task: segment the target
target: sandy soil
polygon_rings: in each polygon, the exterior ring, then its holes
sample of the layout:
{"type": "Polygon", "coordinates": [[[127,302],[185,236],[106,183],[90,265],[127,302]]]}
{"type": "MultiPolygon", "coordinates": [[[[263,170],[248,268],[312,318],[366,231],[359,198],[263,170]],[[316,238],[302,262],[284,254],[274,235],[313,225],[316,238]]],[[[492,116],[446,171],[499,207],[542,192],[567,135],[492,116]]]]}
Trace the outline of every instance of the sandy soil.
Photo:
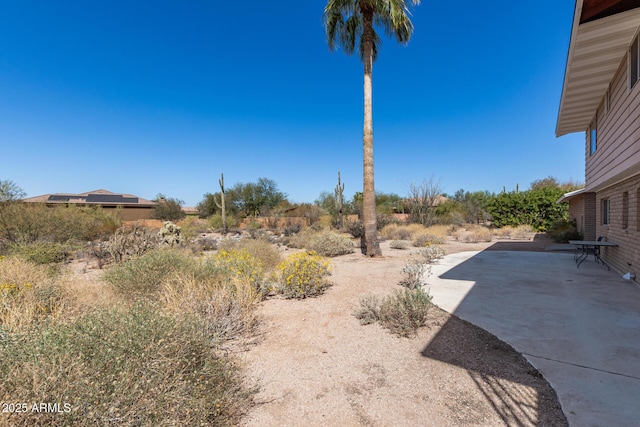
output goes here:
{"type": "MultiPolygon", "coordinates": [[[[386,241],[383,245],[384,258],[369,259],[359,253],[333,258],[333,286],[321,297],[303,300],[270,299],[261,304],[264,331],[257,343],[241,354],[250,381],[259,386],[255,406],[244,420],[244,426],[560,426],[568,425],[554,391],[544,379],[519,353],[490,334],[437,308],[432,309],[428,327],[421,329],[415,339],[399,338],[377,325],[361,326],[353,314],[363,296],[370,294],[384,296],[397,289],[402,267],[416,250],[392,250],[386,241]]],[[[539,236],[531,242],[500,241],[491,243],[465,244],[449,241],[444,246],[447,253],[471,250],[542,250],[550,242],[539,236]]]]}

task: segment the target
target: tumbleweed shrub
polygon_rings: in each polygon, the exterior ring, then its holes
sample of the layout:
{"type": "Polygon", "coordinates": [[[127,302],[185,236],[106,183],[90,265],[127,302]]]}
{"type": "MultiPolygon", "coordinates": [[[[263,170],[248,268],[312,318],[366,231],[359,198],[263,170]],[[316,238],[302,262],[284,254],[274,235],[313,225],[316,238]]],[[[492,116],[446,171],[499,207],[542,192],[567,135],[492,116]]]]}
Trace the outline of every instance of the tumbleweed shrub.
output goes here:
{"type": "Polygon", "coordinates": [[[414,235],[425,230],[425,227],[420,224],[397,224],[391,223],[382,228],[380,232],[381,237],[387,240],[413,240],[414,235]]]}
{"type": "Polygon", "coordinates": [[[360,300],[359,307],[355,310],[353,314],[359,321],[361,325],[367,325],[372,324],[380,320],[380,300],[377,296],[373,295],[369,295],[364,297],[360,300]]]}
{"type": "Polygon", "coordinates": [[[239,425],[241,417],[250,405],[251,391],[243,387],[239,370],[232,360],[212,351],[209,338],[202,332],[200,322],[188,316],[178,317],[163,313],[157,307],[147,304],[137,304],[129,309],[118,307],[96,309],[67,324],[46,324],[20,335],[11,335],[0,341],[0,399],[4,402],[28,402],[28,413],[4,413],[0,415],[3,425],[20,426],[86,426],[90,425],[147,426],[218,426],[239,425]],[[38,402],[46,402],[59,405],[53,412],[31,412],[31,405],[38,402]]]}
{"type": "Polygon", "coordinates": [[[227,341],[252,337],[257,330],[258,318],[256,312],[257,305],[261,299],[261,295],[252,283],[245,278],[229,278],[224,275],[211,274],[207,275],[195,275],[190,273],[176,272],[164,280],[162,295],[162,301],[165,309],[170,313],[177,315],[187,314],[200,319],[202,323],[204,333],[213,339],[215,344],[222,345],[227,341]]]}
{"type": "Polygon", "coordinates": [[[415,336],[417,329],[426,325],[428,312],[431,302],[431,296],[421,286],[414,289],[405,288],[397,291],[381,300],[379,310],[379,317],[381,325],[398,336],[407,337],[415,336]]]}
{"type": "Polygon", "coordinates": [[[0,330],[11,331],[22,330],[34,324],[61,317],[71,300],[71,298],[58,281],[58,276],[49,268],[29,262],[19,257],[11,256],[7,257],[0,257],[0,330]]]}
{"type": "Polygon", "coordinates": [[[322,232],[310,227],[306,227],[297,233],[291,236],[287,244],[288,247],[300,249],[307,248],[311,241],[315,236],[317,234],[322,232]]]}
{"type": "Polygon", "coordinates": [[[413,238],[413,245],[416,247],[425,247],[431,245],[439,245],[444,243],[445,239],[444,237],[438,234],[434,234],[427,229],[423,230],[425,231],[421,231],[415,234],[413,238]]]}
{"type": "Polygon", "coordinates": [[[250,254],[245,247],[240,249],[220,249],[214,258],[215,265],[221,270],[227,274],[229,278],[245,280],[253,286],[257,291],[262,288],[265,272],[262,262],[256,257],[250,254]]]}
{"type": "Polygon", "coordinates": [[[355,247],[351,239],[344,235],[329,231],[323,231],[313,236],[307,245],[306,249],[313,251],[322,256],[333,257],[348,254],[355,252],[355,247]]]}
{"type": "Polygon", "coordinates": [[[390,248],[394,249],[405,250],[409,248],[410,247],[410,243],[408,241],[404,240],[394,240],[390,242],[390,248]]]}
{"type": "Polygon", "coordinates": [[[287,298],[295,298],[299,299],[316,296],[322,294],[329,285],[327,278],[331,273],[331,264],[328,259],[319,255],[313,251],[306,251],[292,254],[285,258],[277,267],[278,277],[278,281],[273,290],[287,298]]]}
{"type": "Polygon", "coordinates": [[[429,245],[419,250],[419,253],[422,258],[422,260],[428,264],[431,264],[445,256],[445,252],[441,246],[435,245],[429,245]]]}
{"type": "Polygon", "coordinates": [[[457,241],[465,243],[491,242],[493,238],[493,232],[489,229],[485,227],[481,226],[475,226],[471,225],[465,229],[461,229],[454,232],[454,236],[457,241]]]}
{"type": "Polygon", "coordinates": [[[132,258],[127,261],[115,265],[104,272],[104,280],[122,296],[134,298],[157,298],[163,281],[167,276],[177,271],[193,271],[198,268],[197,260],[183,251],[172,249],[155,249],[146,252],[140,256],[132,258]]]}

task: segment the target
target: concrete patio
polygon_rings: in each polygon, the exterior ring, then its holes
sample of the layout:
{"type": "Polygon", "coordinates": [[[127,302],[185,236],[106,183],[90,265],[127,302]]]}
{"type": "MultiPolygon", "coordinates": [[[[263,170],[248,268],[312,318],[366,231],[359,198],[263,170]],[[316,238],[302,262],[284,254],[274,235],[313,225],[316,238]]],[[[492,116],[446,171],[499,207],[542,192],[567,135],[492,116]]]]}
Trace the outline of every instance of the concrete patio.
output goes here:
{"type": "Polygon", "coordinates": [[[640,286],[621,278],[619,274],[593,262],[592,257],[577,268],[571,253],[556,253],[494,251],[453,253],[432,266],[432,273],[428,281],[434,304],[492,333],[522,353],[543,375],[556,390],[567,419],[572,426],[640,426],[640,286]]]}

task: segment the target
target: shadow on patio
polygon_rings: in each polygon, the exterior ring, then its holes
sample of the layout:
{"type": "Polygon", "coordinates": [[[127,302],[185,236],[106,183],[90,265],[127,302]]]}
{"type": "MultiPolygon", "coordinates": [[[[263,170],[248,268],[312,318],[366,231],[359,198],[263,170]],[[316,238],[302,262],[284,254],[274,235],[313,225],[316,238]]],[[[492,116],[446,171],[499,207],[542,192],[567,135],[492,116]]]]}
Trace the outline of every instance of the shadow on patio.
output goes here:
{"type": "Polygon", "coordinates": [[[450,254],[433,267],[429,283],[435,304],[454,315],[422,350],[422,356],[462,367],[466,370],[486,399],[508,426],[529,426],[562,425],[553,406],[555,392],[541,376],[537,369],[554,385],[569,421],[576,425],[626,425],[640,416],[632,399],[634,387],[640,386],[640,345],[638,338],[640,289],[594,263],[584,264],[577,270],[571,253],[521,252],[528,250],[541,251],[548,243],[534,240],[529,242],[500,241],[483,251],[450,254]],[[457,332],[466,319],[479,327],[476,338],[471,342],[456,342],[457,332]],[[537,368],[517,369],[527,360],[535,364],[537,368]],[[602,385],[602,375],[612,387],[602,385]],[[511,345],[527,359],[511,351],[511,345]],[[491,333],[510,344],[505,344],[491,333]]]}

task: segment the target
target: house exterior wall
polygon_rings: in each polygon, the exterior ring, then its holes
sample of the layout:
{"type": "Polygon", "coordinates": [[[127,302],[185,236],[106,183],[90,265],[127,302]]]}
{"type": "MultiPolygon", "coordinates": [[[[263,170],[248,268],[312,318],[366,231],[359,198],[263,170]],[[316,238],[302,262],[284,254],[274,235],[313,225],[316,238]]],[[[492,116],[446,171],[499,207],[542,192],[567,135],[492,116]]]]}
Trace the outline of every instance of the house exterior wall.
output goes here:
{"type": "Polygon", "coordinates": [[[584,225],[584,231],[583,235],[585,240],[596,240],[596,223],[597,225],[596,210],[597,202],[595,193],[590,192],[584,194],[584,216],[585,220],[584,225]]]}
{"type": "Polygon", "coordinates": [[[587,130],[585,157],[586,155],[586,171],[585,178],[587,190],[603,188],[631,175],[640,172],[640,84],[636,84],[632,91],[628,90],[628,75],[627,56],[626,54],[610,84],[608,103],[605,94],[597,112],[597,150],[591,155],[591,134],[587,130]]]}
{"type": "Polygon", "coordinates": [[[584,236],[585,233],[584,228],[584,215],[585,211],[584,194],[580,194],[569,201],[569,221],[575,221],[577,230],[584,236]]]}
{"type": "Polygon", "coordinates": [[[109,212],[119,212],[123,221],[134,221],[141,220],[152,219],[153,207],[138,207],[122,206],[118,211],[118,207],[114,206],[102,206],[102,209],[109,212]]]}
{"type": "Polygon", "coordinates": [[[596,214],[596,236],[604,236],[606,240],[617,243],[619,247],[602,248],[601,256],[614,268],[622,273],[631,272],[640,273],[640,221],[638,216],[640,200],[640,174],[597,193],[596,214]],[[609,224],[604,226],[601,205],[603,199],[608,199],[610,207],[609,212],[609,224]],[[626,192],[626,204],[624,201],[626,192]]]}

